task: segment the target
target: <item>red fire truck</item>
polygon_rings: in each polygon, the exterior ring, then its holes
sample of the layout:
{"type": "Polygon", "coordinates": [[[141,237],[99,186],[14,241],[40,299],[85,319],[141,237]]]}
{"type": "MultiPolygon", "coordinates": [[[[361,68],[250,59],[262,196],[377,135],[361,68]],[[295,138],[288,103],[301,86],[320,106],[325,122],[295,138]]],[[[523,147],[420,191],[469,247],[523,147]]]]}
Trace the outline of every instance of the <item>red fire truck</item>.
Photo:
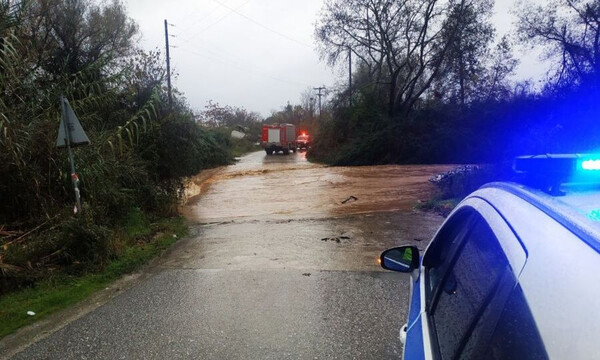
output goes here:
{"type": "Polygon", "coordinates": [[[268,156],[277,152],[282,151],[284,155],[288,155],[291,151],[296,152],[297,146],[296,140],[297,134],[295,125],[291,124],[275,124],[271,125],[263,125],[262,130],[262,135],[261,144],[268,156]]]}

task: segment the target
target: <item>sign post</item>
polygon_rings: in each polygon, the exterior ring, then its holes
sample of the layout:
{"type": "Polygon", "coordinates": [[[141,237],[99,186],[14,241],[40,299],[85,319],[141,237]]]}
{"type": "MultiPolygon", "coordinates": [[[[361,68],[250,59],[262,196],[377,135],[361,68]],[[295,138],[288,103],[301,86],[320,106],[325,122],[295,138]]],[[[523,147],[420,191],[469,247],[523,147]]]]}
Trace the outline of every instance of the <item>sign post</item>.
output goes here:
{"type": "Polygon", "coordinates": [[[71,178],[73,183],[76,201],[74,209],[74,213],[77,214],[81,213],[81,202],[78,184],[79,180],[75,170],[74,161],[71,146],[88,145],[90,142],[81,125],[70,105],[65,97],[61,95],[61,120],[56,144],[57,148],[66,147],[67,146],[71,169],[71,178]]]}

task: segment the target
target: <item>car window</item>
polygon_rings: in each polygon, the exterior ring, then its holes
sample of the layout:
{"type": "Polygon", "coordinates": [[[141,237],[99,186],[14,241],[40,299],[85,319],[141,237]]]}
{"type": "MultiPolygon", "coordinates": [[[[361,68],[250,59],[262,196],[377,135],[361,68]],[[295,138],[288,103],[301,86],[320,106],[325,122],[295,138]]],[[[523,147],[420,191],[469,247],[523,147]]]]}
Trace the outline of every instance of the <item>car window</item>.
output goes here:
{"type": "Polygon", "coordinates": [[[457,249],[460,242],[468,232],[472,218],[473,210],[466,209],[459,213],[454,215],[450,220],[440,231],[427,251],[423,260],[423,264],[427,270],[427,299],[429,304],[434,289],[438,286],[444,273],[450,264],[448,260],[457,249]]]}
{"type": "Polygon", "coordinates": [[[548,359],[542,340],[525,299],[521,288],[518,285],[512,292],[504,308],[490,342],[486,354],[482,358],[494,360],[497,359],[520,359],[524,360],[543,359],[548,359]]]}
{"type": "Polygon", "coordinates": [[[434,293],[431,315],[432,324],[437,342],[439,353],[442,359],[454,359],[464,346],[469,334],[497,288],[502,274],[508,271],[508,262],[502,251],[498,242],[491,229],[483,219],[477,216],[476,222],[460,245],[455,256],[446,260],[451,263],[434,293]]]}

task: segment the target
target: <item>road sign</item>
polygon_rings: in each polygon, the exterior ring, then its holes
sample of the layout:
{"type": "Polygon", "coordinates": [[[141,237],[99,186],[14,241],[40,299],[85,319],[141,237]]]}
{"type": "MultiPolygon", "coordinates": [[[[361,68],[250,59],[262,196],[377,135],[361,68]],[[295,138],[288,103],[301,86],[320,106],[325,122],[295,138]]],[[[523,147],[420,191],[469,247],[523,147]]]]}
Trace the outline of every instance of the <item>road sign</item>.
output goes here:
{"type": "Polygon", "coordinates": [[[59,148],[67,146],[67,142],[70,142],[70,147],[89,144],[90,142],[81,125],[78,119],[66,98],[62,97],[61,100],[63,103],[63,108],[59,130],[56,145],[59,148]]]}
{"type": "Polygon", "coordinates": [[[80,192],[78,186],[79,178],[75,171],[74,161],[71,149],[72,146],[85,145],[89,144],[90,142],[74,112],[65,97],[61,96],[61,120],[56,145],[58,148],[67,147],[71,168],[71,176],[74,188],[76,203],[74,207],[74,214],[81,214],[81,205],[80,192]]]}

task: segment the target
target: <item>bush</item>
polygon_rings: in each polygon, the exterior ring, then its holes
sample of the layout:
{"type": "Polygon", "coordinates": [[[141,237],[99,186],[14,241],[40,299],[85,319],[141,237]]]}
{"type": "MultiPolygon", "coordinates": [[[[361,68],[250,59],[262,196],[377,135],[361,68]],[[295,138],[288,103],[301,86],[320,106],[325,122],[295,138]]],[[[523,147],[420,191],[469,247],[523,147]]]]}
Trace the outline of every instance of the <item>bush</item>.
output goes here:
{"type": "Polygon", "coordinates": [[[429,181],[435,185],[439,190],[439,196],[443,199],[447,199],[458,198],[462,199],[485,184],[495,181],[498,181],[505,178],[498,166],[486,165],[467,165],[458,167],[448,172],[433,176],[429,181]]]}

